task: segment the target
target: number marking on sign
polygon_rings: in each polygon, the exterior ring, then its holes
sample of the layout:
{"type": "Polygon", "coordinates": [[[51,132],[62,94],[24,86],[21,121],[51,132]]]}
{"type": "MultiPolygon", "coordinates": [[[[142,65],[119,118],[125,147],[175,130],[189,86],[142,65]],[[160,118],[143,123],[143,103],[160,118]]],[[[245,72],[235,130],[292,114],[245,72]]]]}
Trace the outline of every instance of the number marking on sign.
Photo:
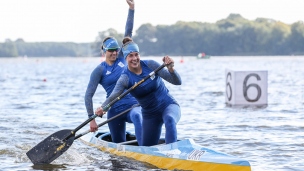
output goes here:
{"type": "Polygon", "coordinates": [[[245,98],[248,102],[255,102],[259,100],[261,96],[261,89],[259,85],[258,84],[254,84],[252,83],[248,85],[247,84],[248,79],[251,77],[256,77],[256,78],[259,82],[261,79],[259,75],[254,73],[250,73],[252,74],[248,74],[245,78],[243,84],[243,94],[245,98]],[[257,89],[258,93],[256,98],[252,99],[251,100],[248,96],[248,89],[251,87],[255,87],[257,89]]]}
{"type": "Polygon", "coordinates": [[[228,82],[228,78],[230,75],[230,79],[231,81],[231,76],[232,78],[230,71],[227,75],[226,80],[226,95],[229,101],[231,101],[232,97],[232,90],[229,80],[228,82]],[[228,86],[229,88],[230,95],[228,97],[228,95],[227,91],[228,93],[227,88],[228,86]]]}

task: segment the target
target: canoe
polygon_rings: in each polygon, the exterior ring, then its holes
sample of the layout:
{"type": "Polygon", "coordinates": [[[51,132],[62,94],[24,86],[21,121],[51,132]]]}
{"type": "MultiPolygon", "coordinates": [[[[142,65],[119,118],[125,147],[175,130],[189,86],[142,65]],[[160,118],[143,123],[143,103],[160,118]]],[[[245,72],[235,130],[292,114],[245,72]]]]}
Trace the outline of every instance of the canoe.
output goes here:
{"type": "Polygon", "coordinates": [[[193,139],[189,139],[179,140],[177,142],[169,144],[165,144],[165,139],[160,139],[158,145],[148,147],[146,146],[139,146],[134,135],[128,132],[126,135],[127,141],[122,143],[115,143],[111,142],[111,137],[110,133],[104,132],[98,132],[94,133],[89,133],[81,137],[81,140],[86,144],[91,146],[96,147],[102,151],[117,155],[135,159],[135,160],[148,163],[153,165],[161,169],[177,170],[210,171],[251,171],[250,163],[246,160],[238,158],[237,157],[220,152],[203,147],[195,143],[193,139]]]}

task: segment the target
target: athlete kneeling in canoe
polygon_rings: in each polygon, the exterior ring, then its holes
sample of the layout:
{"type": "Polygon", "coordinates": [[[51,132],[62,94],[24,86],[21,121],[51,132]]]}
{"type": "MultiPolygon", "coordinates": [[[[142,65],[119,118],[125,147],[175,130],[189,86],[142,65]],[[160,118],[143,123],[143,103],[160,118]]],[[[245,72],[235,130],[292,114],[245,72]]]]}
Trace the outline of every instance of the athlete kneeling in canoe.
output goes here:
{"type": "MultiPolygon", "coordinates": [[[[118,44],[117,40],[113,37],[108,37],[103,40],[102,49],[104,55],[105,53],[105,61],[101,62],[93,71],[91,74],[89,83],[88,84],[85,96],[85,103],[87,111],[89,117],[93,116],[94,112],[93,107],[93,97],[97,88],[99,84],[103,87],[107,94],[108,97],[113,90],[116,83],[122,72],[124,68],[127,64],[118,44]]],[[[124,115],[117,118],[108,123],[109,128],[111,135],[112,141],[116,143],[125,142],[126,140],[126,123],[133,123],[135,128],[135,133],[138,140],[141,141],[142,129],[142,122],[141,107],[136,107],[124,115]]],[[[130,109],[133,105],[138,103],[135,98],[128,94],[124,99],[112,106],[107,115],[108,119],[113,117],[126,110],[126,109],[130,109]]],[[[129,10],[125,30],[125,36],[132,36],[133,27],[134,21],[134,17],[135,7],[134,0],[126,0],[129,6],[129,10]]],[[[90,123],[90,131],[94,132],[98,130],[98,126],[94,118],[90,123]]]]}
{"type": "MultiPolygon", "coordinates": [[[[180,120],[181,114],[180,107],[175,99],[171,96],[162,79],[163,79],[174,85],[181,85],[182,82],[180,76],[174,68],[174,60],[168,56],[164,56],[163,61],[167,65],[167,69],[162,69],[149,79],[132,90],[130,94],[136,98],[142,108],[143,123],[142,124],[143,131],[142,138],[142,146],[148,146],[157,145],[161,134],[162,126],[164,123],[166,132],[165,137],[166,144],[178,141],[177,140],[177,134],[176,123],[180,120]]],[[[140,81],[154,70],[160,66],[160,64],[153,60],[140,60],[139,48],[137,44],[133,42],[131,38],[124,38],[129,39],[122,47],[123,54],[126,59],[128,66],[123,71],[115,86],[114,90],[102,105],[102,106],[96,109],[95,114],[101,116],[104,114],[103,108],[126,90],[132,87],[136,83],[140,81]]]]}

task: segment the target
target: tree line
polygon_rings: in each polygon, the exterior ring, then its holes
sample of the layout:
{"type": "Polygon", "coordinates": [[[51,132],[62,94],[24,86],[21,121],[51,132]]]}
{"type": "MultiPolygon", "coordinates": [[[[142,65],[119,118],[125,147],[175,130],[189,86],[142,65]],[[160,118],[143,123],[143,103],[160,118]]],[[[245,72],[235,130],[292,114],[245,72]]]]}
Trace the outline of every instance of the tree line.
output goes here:
{"type": "MultiPolygon", "coordinates": [[[[225,19],[220,20],[215,23],[191,22],[186,22],[180,21],[172,25],[160,25],[154,26],[148,23],[142,25],[137,29],[133,38],[140,48],[140,52],[142,56],[147,56],[151,55],[156,56],[168,55],[179,56],[194,56],[201,52],[215,56],[246,56],[250,55],[254,56],[261,55],[304,55],[304,24],[302,20],[289,25],[279,21],[265,18],[258,18],[254,20],[248,20],[237,14],[231,14],[225,19]]],[[[73,43],[54,43],[49,42],[31,43],[24,42],[21,38],[15,41],[7,41],[0,44],[0,56],[11,57],[27,55],[28,56],[69,56],[73,57],[82,56],[100,56],[100,48],[103,39],[107,36],[115,36],[120,42],[123,38],[123,34],[118,32],[114,29],[109,29],[98,33],[95,41],[91,43],[83,43],[79,44],[73,43]]]]}
{"type": "Polygon", "coordinates": [[[8,39],[4,43],[0,43],[0,57],[16,57],[20,56],[39,57],[69,57],[86,56],[90,56],[91,54],[91,44],[89,43],[76,43],[68,42],[64,43],[48,42],[26,42],[22,39],[17,39],[16,41],[12,41],[8,39]]]}

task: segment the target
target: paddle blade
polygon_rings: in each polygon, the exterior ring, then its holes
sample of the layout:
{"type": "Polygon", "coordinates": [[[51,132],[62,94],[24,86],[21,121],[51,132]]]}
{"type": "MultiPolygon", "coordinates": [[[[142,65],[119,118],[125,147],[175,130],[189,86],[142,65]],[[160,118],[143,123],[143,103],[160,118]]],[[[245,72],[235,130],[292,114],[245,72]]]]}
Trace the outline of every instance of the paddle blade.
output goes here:
{"type": "Polygon", "coordinates": [[[72,130],[61,130],[51,135],[42,141],[26,153],[26,154],[33,164],[48,164],[50,163],[57,158],[67,150],[72,144],[76,135],[72,133],[72,130]]]}

